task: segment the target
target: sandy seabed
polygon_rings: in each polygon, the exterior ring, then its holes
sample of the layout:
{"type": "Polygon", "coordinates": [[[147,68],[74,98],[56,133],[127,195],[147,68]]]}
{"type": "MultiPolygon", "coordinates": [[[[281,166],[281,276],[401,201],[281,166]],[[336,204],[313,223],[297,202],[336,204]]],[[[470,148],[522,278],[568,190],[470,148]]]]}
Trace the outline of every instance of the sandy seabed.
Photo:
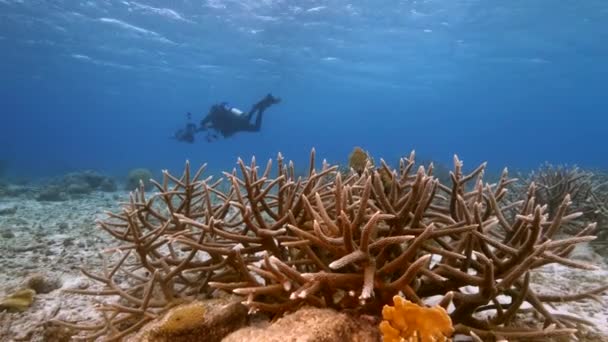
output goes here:
{"type": "MultiPolygon", "coordinates": [[[[99,316],[93,307],[94,297],[64,293],[61,289],[83,289],[93,285],[92,281],[80,273],[79,268],[84,265],[90,269],[100,268],[101,264],[98,254],[102,249],[114,246],[116,242],[103,231],[96,226],[95,221],[105,217],[104,211],[116,211],[120,209],[120,201],[128,200],[128,192],[107,193],[96,192],[79,198],[61,202],[40,202],[32,199],[16,198],[0,199],[0,298],[22,287],[28,280],[39,275],[46,280],[43,288],[36,295],[32,306],[23,312],[12,313],[0,311],[0,341],[52,341],[53,332],[45,322],[51,319],[61,319],[69,321],[95,320],[99,316]]],[[[600,269],[593,271],[574,270],[558,265],[549,265],[534,271],[531,278],[534,288],[543,293],[574,293],[600,286],[608,281],[608,264],[587,245],[582,245],[574,253],[573,258],[597,265],[600,269]]],[[[593,341],[608,341],[608,307],[604,304],[608,299],[608,294],[603,294],[602,301],[584,300],[578,302],[558,304],[551,307],[552,311],[576,316],[593,323],[596,327],[588,328],[593,341]]]]}

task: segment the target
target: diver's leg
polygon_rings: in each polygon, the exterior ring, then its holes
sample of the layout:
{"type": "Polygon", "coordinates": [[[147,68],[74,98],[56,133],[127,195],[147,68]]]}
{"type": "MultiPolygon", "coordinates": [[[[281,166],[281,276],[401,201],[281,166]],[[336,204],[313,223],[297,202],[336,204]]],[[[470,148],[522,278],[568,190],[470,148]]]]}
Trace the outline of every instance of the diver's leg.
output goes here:
{"type": "Polygon", "coordinates": [[[253,116],[256,112],[260,110],[259,105],[257,104],[255,104],[250,110],[246,116],[247,121],[250,121],[253,116]]]}
{"type": "Polygon", "coordinates": [[[256,110],[252,110],[240,123],[238,131],[254,132],[258,132],[261,128],[264,110],[259,108],[256,110]],[[251,117],[256,113],[257,111],[257,114],[255,122],[253,123],[250,122],[251,117]]]}
{"type": "Polygon", "coordinates": [[[250,124],[252,123],[248,122],[248,131],[255,132],[256,132],[260,131],[262,123],[262,121],[264,110],[261,109],[256,112],[258,112],[257,115],[255,122],[256,123],[250,124]]]}
{"type": "Polygon", "coordinates": [[[274,97],[270,94],[267,95],[261,100],[254,104],[251,109],[247,115],[247,119],[250,120],[256,111],[261,115],[264,110],[274,104],[280,103],[281,99],[279,98],[274,97]]]}
{"type": "Polygon", "coordinates": [[[262,121],[264,110],[262,109],[261,108],[258,112],[254,126],[255,131],[260,131],[262,123],[262,121]]]}

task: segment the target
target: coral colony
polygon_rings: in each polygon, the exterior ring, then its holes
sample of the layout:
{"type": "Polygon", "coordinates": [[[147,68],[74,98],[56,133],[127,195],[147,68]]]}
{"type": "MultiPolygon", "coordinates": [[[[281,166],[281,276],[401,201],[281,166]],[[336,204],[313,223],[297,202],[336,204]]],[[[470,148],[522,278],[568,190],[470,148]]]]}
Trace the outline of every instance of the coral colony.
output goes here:
{"type": "Polygon", "coordinates": [[[120,243],[103,251],[104,269],[83,269],[84,274],[103,285],[99,290],[70,290],[81,294],[118,296],[120,300],[103,302],[97,306],[104,319],[88,325],[77,322],[57,322],[84,331],[89,338],[101,337],[114,341],[133,332],[178,304],[209,296],[213,291],[223,291],[242,296],[242,303],[252,312],[282,314],[306,305],[379,316],[385,314],[381,328],[386,340],[446,340],[457,334],[467,335],[476,340],[509,339],[545,339],[558,336],[574,336],[582,319],[550,312],[545,304],[593,298],[608,288],[586,289],[583,293],[549,294],[539,293],[530,287],[530,271],[552,263],[583,269],[594,269],[590,265],[567,258],[577,244],[593,240],[594,224],[587,225],[572,237],[556,238],[561,226],[576,221],[580,214],[569,210],[570,197],[566,196],[549,219],[547,208],[536,203],[534,182],[523,197],[514,201],[506,193],[514,181],[505,170],[496,184],[483,183],[485,163],[466,175],[461,162],[456,156],[450,184],[442,184],[433,176],[433,165],[415,167],[414,152],[394,169],[382,161],[375,167],[363,150],[353,152],[350,170],[344,171],[325,162],[317,170],[313,149],[306,175],[298,178],[293,163],[287,163],[279,153],[275,168],[272,160],[261,168],[253,158],[249,165],[239,159],[237,168],[221,179],[203,178],[204,165],[192,175],[188,162],[182,175],[177,177],[165,171],[161,183],[152,180],[157,192],[150,196],[142,187],[133,193],[121,212],[111,213],[99,225],[120,243]],[[523,327],[514,323],[516,314],[531,312],[539,318],[539,325],[523,327]],[[406,318],[412,312],[421,319],[406,318]],[[433,297],[435,308],[426,306],[433,297]]]}

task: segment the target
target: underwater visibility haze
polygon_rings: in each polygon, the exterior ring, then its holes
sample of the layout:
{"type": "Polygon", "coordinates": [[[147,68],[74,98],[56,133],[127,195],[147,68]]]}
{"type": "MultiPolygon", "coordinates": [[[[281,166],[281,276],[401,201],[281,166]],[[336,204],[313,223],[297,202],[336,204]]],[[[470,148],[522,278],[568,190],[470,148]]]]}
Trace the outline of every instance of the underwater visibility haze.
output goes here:
{"type": "Polygon", "coordinates": [[[0,341],[199,341],[203,342],[314,341],[608,341],[608,120],[608,2],[604,0],[47,0],[0,0],[0,341]]]}
{"type": "Polygon", "coordinates": [[[232,169],[237,156],[267,158],[281,151],[292,159],[305,161],[312,146],[330,161],[343,162],[354,145],[393,162],[413,149],[421,155],[450,164],[453,153],[474,164],[488,159],[491,168],[533,168],[544,162],[578,164],[590,167],[606,167],[607,144],[603,142],[608,101],[604,93],[607,75],[608,6],[602,0],[574,1],[340,1],[113,1],[51,1],[1,0],[0,5],[0,100],[2,114],[0,159],[9,159],[13,173],[35,177],[53,175],[76,169],[97,169],[118,175],[142,165],[154,170],[181,167],[185,158],[197,163],[206,161],[218,169],[232,169]],[[268,92],[281,97],[283,102],[267,111],[261,132],[240,134],[210,144],[199,138],[192,146],[167,139],[186,122],[186,112],[192,112],[194,122],[202,119],[212,104],[224,101],[245,111],[268,92]]]}

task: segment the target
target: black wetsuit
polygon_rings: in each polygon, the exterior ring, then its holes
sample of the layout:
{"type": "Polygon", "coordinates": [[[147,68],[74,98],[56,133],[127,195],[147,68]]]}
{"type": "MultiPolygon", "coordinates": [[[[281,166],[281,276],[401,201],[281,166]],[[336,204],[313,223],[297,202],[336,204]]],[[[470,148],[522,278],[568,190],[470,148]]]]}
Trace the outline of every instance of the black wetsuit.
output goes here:
{"type": "MultiPolygon", "coordinates": [[[[229,137],[238,132],[255,132],[260,131],[262,123],[263,114],[266,109],[272,105],[281,102],[280,98],[273,97],[270,93],[266,97],[252,106],[251,110],[246,114],[234,112],[224,103],[213,105],[210,109],[207,115],[200,123],[198,127],[189,121],[185,128],[179,130],[175,133],[173,138],[179,141],[193,143],[195,134],[201,131],[207,131],[206,141],[211,141],[217,139],[219,133],[224,137],[229,137]],[[254,115],[257,115],[255,121],[251,124],[251,120],[254,115]]],[[[188,112],[188,120],[190,121],[192,115],[188,112]]]]}
{"type": "Polygon", "coordinates": [[[219,104],[212,106],[207,116],[201,121],[199,130],[206,130],[210,128],[216,131],[224,137],[229,137],[238,132],[258,132],[261,128],[264,111],[272,105],[280,102],[280,99],[268,94],[266,97],[254,105],[247,114],[238,114],[234,113],[224,104],[219,104]],[[251,123],[251,118],[257,114],[255,122],[251,123]]]}

